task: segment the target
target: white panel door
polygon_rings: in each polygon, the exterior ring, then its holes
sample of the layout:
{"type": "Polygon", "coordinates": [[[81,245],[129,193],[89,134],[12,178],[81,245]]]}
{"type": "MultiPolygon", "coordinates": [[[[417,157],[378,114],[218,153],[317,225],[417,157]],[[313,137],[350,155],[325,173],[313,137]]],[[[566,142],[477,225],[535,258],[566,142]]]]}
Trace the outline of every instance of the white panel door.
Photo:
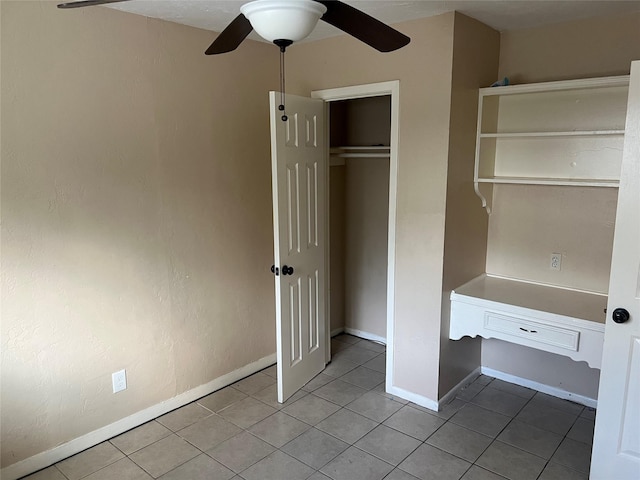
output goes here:
{"type": "Polygon", "coordinates": [[[324,103],[320,100],[290,95],[285,96],[287,122],[281,120],[282,112],[278,111],[279,94],[270,91],[274,237],[275,265],[278,269],[275,276],[277,345],[278,401],[283,402],[325,368],[325,198],[326,172],[324,103]]]}
{"type": "Polygon", "coordinates": [[[615,231],[603,358],[598,398],[598,404],[590,478],[594,480],[640,480],[640,60],[632,64],[619,195],[615,231]],[[616,323],[613,319],[614,314],[618,321],[624,320],[626,311],[629,317],[624,323],[616,323]]]}

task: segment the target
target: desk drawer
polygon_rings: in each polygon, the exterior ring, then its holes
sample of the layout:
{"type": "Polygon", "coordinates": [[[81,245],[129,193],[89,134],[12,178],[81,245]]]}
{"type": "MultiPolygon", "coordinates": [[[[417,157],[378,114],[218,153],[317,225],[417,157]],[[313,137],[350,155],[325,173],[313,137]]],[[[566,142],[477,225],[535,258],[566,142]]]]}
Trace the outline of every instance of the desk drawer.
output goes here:
{"type": "Polygon", "coordinates": [[[503,335],[496,335],[496,338],[502,338],[508,340],[508,336],[523,338],[530,341],[562,348],[574,351],[578,351],[580,332],[576,330],[551,326],[515,317],[508,316],[491,312],[485,312],[484,325],[485,329],[503,335]]]}

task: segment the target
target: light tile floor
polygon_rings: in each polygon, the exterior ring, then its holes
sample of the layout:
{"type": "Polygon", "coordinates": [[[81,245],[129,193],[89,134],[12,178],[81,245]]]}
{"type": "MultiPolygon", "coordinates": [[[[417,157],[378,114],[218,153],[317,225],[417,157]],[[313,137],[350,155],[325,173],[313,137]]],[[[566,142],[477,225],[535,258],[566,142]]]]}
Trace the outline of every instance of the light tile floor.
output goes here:
{"type": "Polygon", "coordinates": [[[347,335],[340,335],[332,340],[333,362],[284,405],[276,402],[276,372],[274,366],[25,478],[31,480],[147,480],[155,477],[164,480],[328,480],[436,480],[529,480],[576,480],[588,478],[595,414],[594,410],[490,377],[480,376],[438,413],[385,393],[385,346],[347,335]]]}

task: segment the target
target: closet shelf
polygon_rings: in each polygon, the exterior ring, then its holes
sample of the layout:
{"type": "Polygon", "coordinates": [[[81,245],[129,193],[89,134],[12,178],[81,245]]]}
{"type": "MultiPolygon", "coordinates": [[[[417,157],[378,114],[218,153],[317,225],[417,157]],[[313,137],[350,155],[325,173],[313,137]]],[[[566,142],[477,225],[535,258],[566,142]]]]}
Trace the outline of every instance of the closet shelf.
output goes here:
{"type": "Polygon", "coordinates": [[[614,87],[616,86],[627,87],[629,83],[630,75],[624,75],[622,76],[616,76],[589,78],[574,80],[565,80],[542,83],[512,85],[501,87],[486,87],[480,89],[484,96],[494,96],[517,95],[540,92],[540,86],[543,85],[545,90],[549,92],[558,91],[582,89],[596,89],[602,87],[614,87]]]}
{"type": "Polygon", "coordinates": [[[384,150],[389,151],[391,146],[387,146],[377,145],[375,146],[347,146],[334,147],[330,150],[332,151],[353,150],[384,150]]]}
{"type": "Polygon", "coordinates": [[[339,147],[330,148],[330,154],[332,157],[343,158],[390,158],[390,146],[341,146],[339,147]]]}
{"type": "Polygon", "coordinates": [[[340,158],[389,158],[391,154],[387,153],[332,153],[331,156],[336,156],[340,158]]]}

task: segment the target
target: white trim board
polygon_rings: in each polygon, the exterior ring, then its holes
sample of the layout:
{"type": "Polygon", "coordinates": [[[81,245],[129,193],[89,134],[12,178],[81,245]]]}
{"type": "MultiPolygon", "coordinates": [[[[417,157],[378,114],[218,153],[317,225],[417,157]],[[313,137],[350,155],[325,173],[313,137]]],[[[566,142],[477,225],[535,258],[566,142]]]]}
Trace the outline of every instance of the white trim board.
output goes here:
{"type": "Polygon", "coordinates": [[[481,373],[485,375],[528,388],[556,397],[593,408],[597,408],[597,399],[592,398],[577,394],[558,388],[513,375],[486,367],[481,367],[481,373]]]}
{"type": "Polygon", "coordinates": [[[387,342],[386,338],[371,333],[356,329],[345,327],[344,330],[345,333],[364,339],[369,340],[380,343],[386,345],[387,342]]]}
{"type": "Polygon", "coordinates": [[[330,334],[331,338],[332,338],[344,332],[345,331],[344,327],[340,327],[331,331],[330,334]]]}
{"type": "Polygon", "coordinates": [[[405,400],[407,400],[423,407],[436,412],[440,409],[437,401],[428,398],[389,384],[387,380],[387,383],[385,387],[386,393],[397,396],[405,400]]]}
{"type": "Polygon", "coordinates": [[[489,368],[485,367],[478,367],[442,397],[438,402],[440,408],[453,400],[459,391],[464,387],[472,383],[481,374],[548,394],[555,397],[560,398],[584,405],[588,407],[597,408],[597,400],[544,384],[489,368]]]}
{"type": "Polygon", "coordinates": [[[368,340],[374,341],[386,345],[386,338],[367,332],[360,330],[347,327],[340,327],[331,331],[330,336],[332,338],[340,334],[344,333],[359,337],[368,340]]]}
{"type": "Polygon", "coordinates": [[[54,448],[35,455],[4,468],[0,472],[0,477],[4,480],[14,480],[47,467],[145,423],[178,408],[179,408],[240,380],[276,363],[276,354],[274,353],[179,395],[170,399],[147,408],[122,419],[81,436],[54,448]]]}
{"type": "Polygon", "coordinates": [[[478,367],[474,370],[462,380],[441,398],[439,399],[438,404],[440,408],[447,404],[454,399],[460,390],[464,387],[470,384],[474,381],[480,376],[481,372],[481,367],[478,367]]]}

